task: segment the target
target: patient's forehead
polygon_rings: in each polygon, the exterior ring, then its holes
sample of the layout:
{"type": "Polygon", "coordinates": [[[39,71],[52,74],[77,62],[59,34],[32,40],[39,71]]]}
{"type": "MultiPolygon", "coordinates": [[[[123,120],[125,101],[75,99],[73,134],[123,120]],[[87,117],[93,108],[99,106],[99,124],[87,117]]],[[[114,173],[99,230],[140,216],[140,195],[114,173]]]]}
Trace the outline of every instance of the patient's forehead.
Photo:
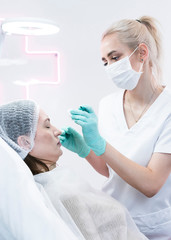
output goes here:
{"type": "Polygon", "coordinates": [[[44,111],[45,110],[40,109],[39,114],[39,118],[38,123],[41,123],[47,120],[50,120],[48,116],[44,111]]]}

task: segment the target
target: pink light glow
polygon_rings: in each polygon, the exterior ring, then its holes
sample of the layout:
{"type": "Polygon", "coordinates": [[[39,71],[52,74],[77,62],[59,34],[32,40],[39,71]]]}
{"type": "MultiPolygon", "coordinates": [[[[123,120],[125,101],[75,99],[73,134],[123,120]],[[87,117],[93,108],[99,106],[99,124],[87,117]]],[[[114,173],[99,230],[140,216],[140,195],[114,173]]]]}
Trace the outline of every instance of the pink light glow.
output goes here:
{"type": "MultiPolygon", "coordinates": [[[[43,79],[35,79],[33,75],[33,78],[26,82],[24,81],[17,81],[15,84],[25,87],[26,95],[27,100],[29,98],[30,88],[31,85],[41,85],[45,84],[52,85],[58,85],[60,82],[60,56],[59,52],[55,51],[36,51],[30,50],[29,45],[29,40],[28,36],[25,36],[24,49],[26,54],[29,55],[38,55],[51,56],[54,58],[55,56],[54,63],[54,78],[52,79],[47,79],[44,81],[41,80],[43,79]]],[[[0,22],[2,22],[6,19],[4,18],[0,18],[0,22]]],[[[2,86],[0,86],[0,92],[1,94],[1,90],[2,86]]],[[[0,95],[0,99],[1,101],[1,97],[0,95]]]]}
{"type": "Polygon", "coordinates": [[[37,81],[33,83],[32,81],[28,82],[29,83],[31,84],[29,85],[36,84],[59,84],[60,82],[60,66],[59,68],[60,57],[59,53],[56,51],[35,51],[29,50],[29,48],[28,37],[25,37],[25,50],[26,54],[31,55],[52,55],[54,57],[55,55],[55,77],[54,81],[49,80],[47,81],[43,81],[36,79],[37,81]]]}
{"type": "Polygon", "coordinates": [[[45,84],[52,85],[58,85],[60,82],[60,66],[59,68],[60,57],[59,53],[56,51],[33,51],[29,49],[29,41],[28,37],[25,37],[25,53],[29,55],[46,55],[50,56],[50,55],[54,57],[55,55],[55,65],[54,70],[55,68],[55,74],[54,81],[50,80],[50,79],[46,81],[41,81],[43,80],[33,78],[26,82],[22,81],[18,81],[14,83],[25,87],[26,93],[26,98],[29,99],[30,87],[32,85],[41,85],[45,84]]]}

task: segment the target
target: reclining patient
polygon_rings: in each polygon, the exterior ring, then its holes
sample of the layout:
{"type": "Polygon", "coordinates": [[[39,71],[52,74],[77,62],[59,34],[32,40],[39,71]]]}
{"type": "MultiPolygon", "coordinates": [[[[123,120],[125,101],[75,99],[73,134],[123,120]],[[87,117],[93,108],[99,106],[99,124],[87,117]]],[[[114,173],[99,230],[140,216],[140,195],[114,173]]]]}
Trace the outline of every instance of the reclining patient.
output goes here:
{"type": "MultiPolygon", "coordinates": [[[[11,147],[16,151],[29,167],[35,178],[35,181],[43,186],[55,208],[65,222],[78,238],[78,239],[97,240],[103,239],[108,240],[114,239],[121,240],[131,239],[129,240],[147,239],[139,231],[125,208],[118,202],[109,196],[99,191],[94,189],[87,183],[78,177],[76,173],[72,172],[68,169],[58,165],[57,162],[62,153],[60,140],[59,137],[62,132],[52,125],[49,118],[43,110],[32,100],[19,100],[0,106],[0,137],[11,147]]],[[[74,129],[70,129],[70,131],[74,131],[74,129]]]]}

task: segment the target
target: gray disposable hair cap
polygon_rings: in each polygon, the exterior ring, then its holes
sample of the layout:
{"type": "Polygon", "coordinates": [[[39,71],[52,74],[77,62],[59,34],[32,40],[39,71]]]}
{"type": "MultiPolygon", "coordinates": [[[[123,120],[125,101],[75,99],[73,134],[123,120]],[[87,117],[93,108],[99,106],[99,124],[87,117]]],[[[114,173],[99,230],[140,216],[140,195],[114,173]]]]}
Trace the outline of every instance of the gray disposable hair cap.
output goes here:
{"type": "Polygon", "coordinates": [[[34,145],[34,140],[37,128],[37,126],[39,115],[39,107],[36,102],[35,102],[31,100],[17,100],[0,106],[0,137],[11,147],[19,154],[23,160],[32,149],[34,145]],[[21,136],[26,136],[29,141],[29,143],[27,147],[23,147],[19,146],[18,141],[18,137],[21,136]]]}

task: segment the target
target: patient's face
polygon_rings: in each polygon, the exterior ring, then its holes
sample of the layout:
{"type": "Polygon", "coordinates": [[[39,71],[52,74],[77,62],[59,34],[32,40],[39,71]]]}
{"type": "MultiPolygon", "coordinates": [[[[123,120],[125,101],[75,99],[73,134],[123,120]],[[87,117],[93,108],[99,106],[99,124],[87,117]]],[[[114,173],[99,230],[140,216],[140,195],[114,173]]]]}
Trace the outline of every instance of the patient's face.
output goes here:
{"type": "Polygon", "coordinates": [[[44,110],[40,110],[38,124],[35,139],[34,146],[32,150],[29,154],[37,158],[38,158],[48,166],[49,166],[55,163],[62,154],[61,145],[60,141],[58,137],[61,133],[61,131],[59,130],[50,123],[50,119],[49,118],[43,111],[44,110]]]}

